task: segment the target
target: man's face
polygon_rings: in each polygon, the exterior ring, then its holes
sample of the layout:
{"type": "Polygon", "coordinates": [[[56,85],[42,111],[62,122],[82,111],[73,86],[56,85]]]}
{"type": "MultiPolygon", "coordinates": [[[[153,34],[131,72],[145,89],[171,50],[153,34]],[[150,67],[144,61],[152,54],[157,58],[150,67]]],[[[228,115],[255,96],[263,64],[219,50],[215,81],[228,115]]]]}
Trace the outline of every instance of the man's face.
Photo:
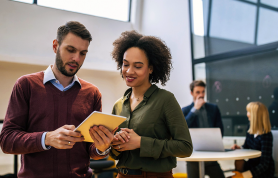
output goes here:
{"type": "Polygon", "coordinates": [[[205,94],[205,87],[200,86],[195,86],[197,87],[194,87],[193,92],[191,92],[192,97],[193,95],[193,100],[194,102],[197,98],[200,99],[198,98],[203,98],[204,100],[205,94]]]}
{"type": "Polygon", "coordinates": [[[55,41],[54,39],[53,47],[56,54],[56,59],[55,64],[60,72],[64,75],[69,77],[74,76],[81,67],[85,59],[87,52],[88,52],[89,42],[88,40],[83,40],[82,38],[75,35],[71,33],[68,33],[65,37],[60,45],[58,44],[57,40],[55,41]]]}

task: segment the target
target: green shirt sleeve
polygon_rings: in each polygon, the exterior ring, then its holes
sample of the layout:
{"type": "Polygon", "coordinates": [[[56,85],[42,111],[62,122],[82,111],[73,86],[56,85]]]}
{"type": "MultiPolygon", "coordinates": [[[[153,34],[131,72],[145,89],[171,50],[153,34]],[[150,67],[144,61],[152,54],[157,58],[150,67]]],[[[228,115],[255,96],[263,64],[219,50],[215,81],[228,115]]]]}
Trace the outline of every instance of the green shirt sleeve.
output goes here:
{"type": "Polygon", "coordinates": [[[173,94],[169,93],[164,102],[163,107],[164,116],[169,130],[172,137],[172,139],[168,140],[160,140],[155,138],[147,137],[142,136],[141,138],[140,157],[151,157],[155,159],[161,158],[165,158],[170,156],[175,157],[189,157],[192,153],[193,149],[190,134],[187,125],[180,107],[173,94]]]}
{"type": "MultiPolygon", "coordinates": [[[[112,112],[112,114],[116,115],[120,115],[122,108],[122,104],[121,99],[123,98],[119,99],[118,102],[117,100],[113,107],[112,112]]],[[[116,150],[111,146],[111,150],[109,154],[113,159],[118,160],[121,156],[121,152],[119,152],[116,150]]]]}

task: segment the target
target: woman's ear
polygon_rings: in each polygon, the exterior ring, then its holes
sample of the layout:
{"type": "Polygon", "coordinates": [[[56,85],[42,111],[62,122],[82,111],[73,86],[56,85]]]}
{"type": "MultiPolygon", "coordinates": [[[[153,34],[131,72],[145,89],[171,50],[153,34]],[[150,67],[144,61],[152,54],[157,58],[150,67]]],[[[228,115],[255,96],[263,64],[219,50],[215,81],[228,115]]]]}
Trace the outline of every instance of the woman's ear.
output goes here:
{"type": "Polygon", "coordinates": [[[153,72],[153,66],[149,66],[149,74],[152,74],[153,72]]]}

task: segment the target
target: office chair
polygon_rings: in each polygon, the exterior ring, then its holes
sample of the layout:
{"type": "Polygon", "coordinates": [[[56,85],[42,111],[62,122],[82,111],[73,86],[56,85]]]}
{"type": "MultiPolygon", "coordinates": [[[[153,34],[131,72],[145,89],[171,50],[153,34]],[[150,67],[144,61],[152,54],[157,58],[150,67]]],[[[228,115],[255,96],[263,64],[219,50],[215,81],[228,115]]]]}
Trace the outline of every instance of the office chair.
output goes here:
{"type": "Polygon", "coordinates": [[[98,178],[98,175],[104,172],[117,172],[117,169],[107,169],[114,165],[114,161],[108,160],[106,159],[108,158],[103,158],[105,159],[97,160],[92,160],[91,158],[90,163],[90,168],[93,169],[93,174],[94,178],[98,178]]]}

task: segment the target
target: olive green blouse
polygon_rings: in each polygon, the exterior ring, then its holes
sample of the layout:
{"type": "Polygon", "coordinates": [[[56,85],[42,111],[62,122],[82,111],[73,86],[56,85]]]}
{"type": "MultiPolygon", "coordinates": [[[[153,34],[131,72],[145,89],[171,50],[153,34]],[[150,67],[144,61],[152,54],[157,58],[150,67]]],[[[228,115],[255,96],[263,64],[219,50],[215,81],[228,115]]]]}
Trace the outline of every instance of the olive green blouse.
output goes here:
{"type": "Polygon", "coordinates": [[[152,172],[165,172],[169,171],[176,166],[176,157],[189,157],[191,154],[193,149],[190,134],[184,117],[180,107],[173,94],[163,89],[158,88],[156,85],[152,85],[146,92],[143,99],[136,107],[132,113],[131,111],[129,98],[131,94],[132,90],[131,88],[126,91],[123,97],[118,100],[114,105],[112,113],[118,115],[127,117],[127,120],[120,125],[119,128],[129,128],[134,130],[141,138],[141,147],[138,149],[127,151],[119,152],[114,149],[111,150],[110,154],[114,159],[119,160],[117,166],[119,168],[139,169],[143,171],[152,172]]]}

